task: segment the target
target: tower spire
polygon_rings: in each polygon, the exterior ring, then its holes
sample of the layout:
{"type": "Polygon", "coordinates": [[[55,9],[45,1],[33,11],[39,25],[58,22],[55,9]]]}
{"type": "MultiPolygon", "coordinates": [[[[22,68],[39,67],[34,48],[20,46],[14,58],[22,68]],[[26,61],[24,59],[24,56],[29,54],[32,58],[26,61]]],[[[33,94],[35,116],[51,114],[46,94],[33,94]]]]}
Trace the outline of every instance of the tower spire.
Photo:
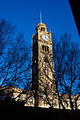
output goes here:
{"type": "Polygon", "coordinates": [[[40,23],[42,23],[42,12],[40,10],[40,23]]]}

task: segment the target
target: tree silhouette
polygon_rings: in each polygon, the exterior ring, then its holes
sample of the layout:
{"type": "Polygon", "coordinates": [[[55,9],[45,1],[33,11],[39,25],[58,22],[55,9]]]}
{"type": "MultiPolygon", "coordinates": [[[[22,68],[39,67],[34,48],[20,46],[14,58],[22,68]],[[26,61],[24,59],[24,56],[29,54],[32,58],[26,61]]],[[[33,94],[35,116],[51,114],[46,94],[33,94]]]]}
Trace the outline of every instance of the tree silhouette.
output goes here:
{"type": "MultiPolygon", "coordinates": [[[[71,109],[75,109],[75,104],[76,94],[79,94],[79,85],[78,87],[80,80],[79,78],[80,74],[80,64],[79,66],[80,60],[80,51],[78,45],[71,41],[70,39],[71,39],[69,35],[65,34],[65,35],[61,37],[60,42],[59,40],[56,44],[55,42],[55,47],[53,44],[54,58],[55,72],[56,88],[58,95],[59,101],[61,105],[64,105],[64,101],[67,106],[68,104],[71,109]],[[62,93],[62,95],[60,94],[58,93],[62,93]]],[[[65,109],[65,106],[64,107],[65,109]]]]}
{"type": "Polygon", "coordinates": [[[2,19],[0,21],[0,90],[7,89],[13,86],[13,87],[17,87],[26,89],[30,87],[30,81],[31,77],[30,72],[31,68],[30,57],[29,51],[30,49],[27,45],[26,40],[25,42],[23,33],[19,33],[16,31],[16,27],[10,22],[6,21],[8,20],[2,19]]]}

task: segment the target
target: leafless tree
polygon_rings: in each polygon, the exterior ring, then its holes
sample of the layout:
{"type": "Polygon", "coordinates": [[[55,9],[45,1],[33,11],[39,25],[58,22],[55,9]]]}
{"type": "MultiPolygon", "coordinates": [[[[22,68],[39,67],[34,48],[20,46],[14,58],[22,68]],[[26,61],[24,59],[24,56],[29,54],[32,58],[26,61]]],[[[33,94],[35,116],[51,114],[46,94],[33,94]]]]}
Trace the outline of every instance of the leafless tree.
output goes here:
{"type": "Polygon", "coordinates": [[[25,88],[25,89],[30,87],[30,82],[31,76],[30,72],[31,68],[30,55],[29,53],[30,49],[27,44],[25,40],[24,41],[24,37],[23,33],[19,33],[16,31],[16,27],[10,22],[6,21],[8,20],[2,19],[0,21],[0,89],[4,88],[4,89],[8,88],[7,89],[13,86],[14,87],[25,88]]]}
{"type": "MultiPolygon", "coordinates": [[[[53,46],[54,59],[55,71],[56,88],[58,95],[59,101],[59,102],[63,108],[66,108],[64,104],[64,101],[71,109],[75,109],[75,104],[76,94],[79,94],[80,89],[79,89],[80,77],[79,78],[80,74],[80,51],[78,45],[73,42],[70,39],[70,35],[69,37],[66,33],[62,38],[61,36],[60,42],[59,40],[56,44],[55,42],[55,46],[53,46]],[[63,94],[58,94],[60,93],[61,93],[63,94]],[[67,98],[66,96],[67,94],[67,98]],[[75,94],[75,98],[74,96],[75,94]]],[[[79,98],[79,95],[78,96],[79,98]]]]}

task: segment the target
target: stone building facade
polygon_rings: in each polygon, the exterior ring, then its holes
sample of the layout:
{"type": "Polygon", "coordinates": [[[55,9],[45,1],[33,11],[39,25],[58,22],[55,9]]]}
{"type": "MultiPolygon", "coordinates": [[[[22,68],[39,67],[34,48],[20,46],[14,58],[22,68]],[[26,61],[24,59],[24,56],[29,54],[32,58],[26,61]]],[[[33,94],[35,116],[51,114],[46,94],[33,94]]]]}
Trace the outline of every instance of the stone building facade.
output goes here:
{"type": "MultiPolygon", "coordinates": [[[[36,28],[36,34],[34,35],[32,35],[32,88],[35,92],[35,100],[36,100],[35,102],[36,106],[40,106],[41,102],[41,97],[45,95],[42,93],[47,92],[49,92],[51,95],[53,91],[54,93],[55,91],[55,84],[52,83],[55,83],[54,76],[54,70],[53,57],[52,42],[52,36],[51,31],[47,32],[47,28],[45,24],[41,23],[39,23],[36,28]]],[[[47,94],[49,93],[45,93],[47,94]]]]}

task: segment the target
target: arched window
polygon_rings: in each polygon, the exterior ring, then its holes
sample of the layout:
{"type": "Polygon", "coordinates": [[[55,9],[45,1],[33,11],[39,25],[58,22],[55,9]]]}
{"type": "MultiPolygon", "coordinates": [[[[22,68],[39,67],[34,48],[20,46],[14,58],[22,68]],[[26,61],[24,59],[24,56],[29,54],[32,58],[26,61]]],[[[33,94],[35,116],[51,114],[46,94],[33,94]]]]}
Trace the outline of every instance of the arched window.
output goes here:
{"type": "Polygon", "coordinates": [[[45,28],[43,27],[41,27],[41,31],[45,31],[45,28]]]}

